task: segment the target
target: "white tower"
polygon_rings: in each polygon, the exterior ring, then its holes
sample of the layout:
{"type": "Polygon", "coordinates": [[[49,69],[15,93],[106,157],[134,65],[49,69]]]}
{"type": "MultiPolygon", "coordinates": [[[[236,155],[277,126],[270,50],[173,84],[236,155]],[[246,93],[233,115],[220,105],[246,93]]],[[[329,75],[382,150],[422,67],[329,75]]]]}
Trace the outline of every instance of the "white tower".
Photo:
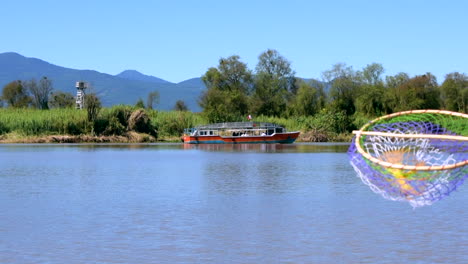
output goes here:
{"type": "Polygon", "coordinates": [[[77,93],[76,100],[76,109],[83,109],[85,105],[85,89],[88,88],[88,83],[81,81],[77,81],[79,82],[76,82],[77,93]]]}

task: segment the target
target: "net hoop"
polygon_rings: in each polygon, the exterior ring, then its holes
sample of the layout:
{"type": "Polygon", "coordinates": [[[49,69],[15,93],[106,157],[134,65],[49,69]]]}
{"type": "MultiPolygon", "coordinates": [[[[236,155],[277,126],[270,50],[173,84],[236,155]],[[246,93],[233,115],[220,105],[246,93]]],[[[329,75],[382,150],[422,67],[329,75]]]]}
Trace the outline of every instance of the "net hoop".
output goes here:
{"type": "Polygon", "coordinates": [[[372,156],[365,151],[363,149],[360,144],[361,136],[366,135],[388,136],[406,138],[428,138],[445,139],[463,141],[468,141],[468,137],[462,136],[442,135],[420,134],[401,134],[377,132],[365,131],[369,126],[379,121],[403,115],[412,114],[428,113],[431,114],[441,114],[460,117],[468,119],[468,114],[461,113],[444,110],[413,110],[409,111],[406,111],[394,113],[377,118],[369,122],[358,131],[352,131],[356,136],[355,145],[357,152],[370,161],[387,168],[390,168],[406,170],[427,171],[452,169],[464,166],[468,164],[468,159],[454,164],[441,166],[422,166],[408,165],[396,164],[381,160],[372,156]]]}

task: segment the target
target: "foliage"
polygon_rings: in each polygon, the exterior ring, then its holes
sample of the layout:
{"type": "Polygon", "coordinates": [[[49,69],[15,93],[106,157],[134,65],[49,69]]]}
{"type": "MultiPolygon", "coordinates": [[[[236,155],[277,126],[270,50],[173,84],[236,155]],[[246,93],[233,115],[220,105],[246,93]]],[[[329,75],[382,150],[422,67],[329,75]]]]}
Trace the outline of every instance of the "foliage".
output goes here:
{"type": "Polygon", "coordinates": [[[69,93],[60,91],[57,91],[52,93],[50,97],[49,106],[52,108],[67,108],[74,107],[75,103],[75,99],[73,95],[69,93]]]}
{"type": "Polygon", "coordinates": [[[30,109],[4,108],[0,109],[0,134],[12,132],[27,136],[54,135],[77,135],[90,133],[100,135],[123,135],[129,130],[128,123],[131,113],[138,110],[130,106],[119,105],[111,108],[104,108],[96,118],[91,127],[89,123],[87,112],[72,108],[55,108],[47,111],[43,111],[36,109],[30,109]]]}
{"type": "Polygon", "coordinates": [[[285,90],[294,93],[296,92],[295,79],[295,72],[291,68],[291,63],[285,58],[276,50],[270,49],[260,54],[258,63],[256,66],[256,74],[263,74],[268,77],[276,81],[278,87],[272,88],[275,90],[285,90]]]}
{"type": "Polygon", "coordinates": [[[29,136],[34,135],[54,135],[61,134],[78,135],[86,132],[87,122],[87,117],[86,112],[70,108],[62,109],[53,109],[46,111],[42,111],[34,109],[16,109],[12,108],[8,109],[0,109],[0,126],[2,131],[0,133],[6,133],[14,131],[20,134],[29,136]]]}
{"type": "Polygon", "coordinates": [[[128,129],[128,121],[131,114],[134,109],[131,106],[120,105],[109,108],[104,108],[94,127],[95,127],[95,133],[105,135],[123,135],[128,129]]]}
{"type": "Polygon", "coordinates": [[[172,111],[168,112],[164,111],[150,111],[149,116],[153,127],[158,128],[158,136],[166,138],[177,137],[181,135],[185,128],[195,127],[196,126],[209,123],[204,114],[193,113],[186,111],[172,111]]]}
{"type": "Polygon", "coordinates": [[[88,121],[94,124],[94,123],[97,119],[99,112],[101,108],[101,103],[99,99],[96,94],[92,93],[85,95],[85,105],[87,113],[87,117],[88,121]]]}
{"type": "Polygon", "coordinates": [[[203,113],[210,122],[223,122],[234,121],[228,110],[227,104],[223,103],[226,99],[225,93],[217,89],[209,89],[203,93],[200,101],[200,105],[203,109],[203,113]]]}
{"type": "Polygon", "coordinates": [[[386,90],[382,83],[375,85],[371,85],[367,84],[360,87],[359,96],[356,98],[355,103],[357,112],[362,113],[368,115],[374,115],[378,116],[385,113],[385,98],[386,90]]]}
{"type": "Polygon", "coordinates": [[[49,99],[49,96],[53,89],[52,81],[46,77],[41,78],[38,83],[35,79],[28,80],[30,81],[25,81],[24,84],[25,88],[31,93],[32,97],[32,101],[34,106],[39,109],[49,109],[48,103],[49,99]]]}
{"type": "Polygon", "coordinates": [[[28,94],[26,89],[21,81],[13,81],[8,84],[3,88],[2,93],[2,99],[7,103],[9,107],[17,108],[21,108],[28,107],[31,102],[31,99],[28,94]]]}
{"type": "Polygon", "coordinates": [[[289,105],[289,112],[288,110],[290,116],[305,116],[314,115],[320,111],[325,106],[326,100],[326,96],[323,89],[323,85],[318,82],[312,83],[314,82],[307,83],[299,79],[297,86],[299,87],[296,95],[291,101],[289,105]]]}
{"type": "Polygon", "coordinates": [[[210,68],[205,74],[202,79],[208,89],[202,95],[199,102],[200,106],[203,108],[203,112],[210,122],[235,121],[240,116],[246,115],[248,111],[248,96],[251,90],[252,84],[252,75],[245,63],[241,62],[239,56],[234,55],[227,58],[220,58],[218,68],[210,68]]]}
{"type": "MultiPolygon", "coordinates": [[[[466,112],[468,104],[468,88],[466,75],[457,73],[447,75],[444,85],[439,88],[435,77],[429,73],[411,78],[408,74],[402,72],[392,76],[382,77],[385,70],[381,64],[377,63],[368,64],[361,70],[357,71],[343,63],[336,63],[330,70],[324,71],[322,75],[324,82],[315,81],[308,83],[295,78],[289,62],[275,50],[268,50],[260,54],[252,84],[244,86],[251,89],[234,89],[231,81],[236,79],[239,75],[234,71],[226,71],[235,67],[225,67],[231,62],[238,60],[239,56],[232,56],[230,60],[221,59],[218,68],[210,68],[202,78],[208,88],[203,94],[200,101],[205,116],[209,122],[219,122],[238,121],[248,114],[281,118],[286,116],[290,119],[309,120],[305,123],[301,121],[299,126],[309,127],[309,129],[323,129],[337,133],[346,133],[359,127],[367,119],[398,111],[428,108],[437,109],[441,106],[454,111],[466,112]],[[315,122],[326,122],[327,126],[325,129],[315,122]],[[312,117],[315,121],[311,122],[308,116],[312,117]]],[[[243,66],[243,72],[250,72],[243,66]]]]}
{"type": "Polygon", "coordinates": [[[297,90],[294,73],[290,66],[290,62],[283,57],[275,50],[268,50],[259,55],[259,61],[256,67],[256,73],[253,97],[251,101],[251,109],[255,114],[260,115],[283,116],[286,112],[286,107],[292,96],[297,90]]]}
{"type": "Polygon", "coordinates": [[[252,75],[246,64],[240,61],[240,56],[234,55],[227,58],[221,58],[217,68],[210,68],[204,76],[201,77],[208,89],[217,89],[223,91],[239,91],[246,94],[249,94],[252,86],[252,75]]]}
{"type": "Polygon", "coordinates": [[[452,72],[454,73],[447,74],[445,80],[442,84],[440,88],[441,92],[441,99],[443,103],[444,108],[448,110],[461,112],[468,113],[468,76],[465,74],[461,74],[457,72],[452,72]]]}
{"type": "MultiPolygon", "coordinates": [[[[47,111],[43,111],[35,109],[0,109],[0,134],[3,133],[15,132],[27,136],[50,135],[61,135],[63,134],[74,135],[93,133],[97,135],[124,135],[130,130],[128,123],[131,113],[142,110],[131,106],[120,105],[109,108],[103,108],[91,128],[89,124],[86,111],[79,110],[71,108],[55,108],[47,111]]],[[[152,130],[158,132],[157,136],[161,138],[174,140],[179,138],[185,128],[194,127],[200,125],[210,123],[203,114],[186,111],[179,111],[163,112],[151,110],[146,112],[152,130]]],[[[309,131],[322,132],[330,134],[336,134],[343,130],[341,127],[341,120],[344,118],[342,113],[335,113],[322,110],[314,116],[276,117],[259,116],[254,118],[255,121],[259,121],[276,123],[284,126],[291,131],[299,130],[304,132],[309,131]]]]}
{"type": "Polygon", "coordinates": [[[386,76],[385,81],[386,79],[385,83],[386,91],[383,96],[383,104],[384,112],[387,114],[394,112],[399,106],[398,98],[397,94],[398,92],[398,88],[403,85],[410,80],[409,74],[401,72],[393,76],[386,76]]]}
{"type": "Polygon", "coordinates": [[[373,63],[368,65],[364,68],[362,72],[358,72],[358,74],[363,82],[364,83],[370,85],[383,85],[382,74],[384,73],[384,69],[382,65],[378,63],[373,63]]]}
{"type": "Polygon", "coordinates": [[[386,83],[388,88],[396,88],[402,85],[408,81],[409,81],[410,78],[408,74],[406,73],[401,72],[393,76],[386,76],[386,83]]]}
{"type": "MultiPolygon", "coordinates": [[[[147,103],[146,105],[148,109],[153,109],[154,104],[158,104],[160,99],[160,95],[158,91],[154,91],[149,93],[147,99],[147,103]]],[[[141,106],[142,105],[138,106],[141,107],[141,106]]]]}
{"type": "Polygon", "coordinates": [[[323,75],[324,79],[331,84],[330,93],[331,105],[331,109],[334,109],[339,112],[344,111],[348,116],[353,115],[356,110],[355,102],[355,98],[360,86],[360,85],[357,73],[349,66],[343,63],[339,63],[334,65],[333,65],[332,69],[324,72],[323,75]]]}
{"type": "Polygon", "coordinates": [[[145,111],[144,109],[138,109],[134,111],[133,111],[128,120],[128,126],[129,130],[131,130],[142,133],[146,133],[151,134],[153,131],[150,120],[148,115],[145,111]]]}
{"type": "Polygon", "coordinates": [[[144,109],[145,107],[143,100],[144,99],[139,98],[139,99],[135,105],[136,108],[140,108],[144,109]]]}
{"type": "Polygon", "coordinates": [[[384,70],[383,66],[377,63],[373,63],[368,65],[361,71],[357,71],[357,77],[359,84],[355,101],[356,112],[361,113],[368,115],[381,115],[385,113],[385,104],[386,96],[385,98],[386,90],[382,77],[384,70]]]}
{"type": "Polygon", "coordinates": [[[437,82],[434,76],[429,73],[428,74],[413,77],[401,85],[396,88],[394,96],[396,99],[396,104],[393,110],[396,111],[401,111],[417,109],[438,109],[440,105],[439,98],[439,92],[437,82]]]}
{"type": "Polygon", "coordinates": [[[101,109],[101,103],[94,93],[88,94],[85,99],[86,112],[66,108],[74,105],[74,99],[71,94],[60,92],[49,94],[52,89],[52,82],[46,78],[36,81],[14,81],[3,87],[2,100],[9,108],[0,110],[0,133],[18,132],[27,135],[52,134],[72,134],[91,133],[99,135],[123,135],[133,130],[152,134],[171,139],[179,137],[185,128],[207,123],[237,121],[245,120],[246,115],[253,114],[255,121],[273,122],[282,125],[291,130],[311,131],[328,135],[345,135],[375,117],[398,111],[417,109],[444,109],[468,113],[468,78],[466,74],[456,72],[448,74],[440,87],[435,77],[428,73],[411,77],[405,72],[383,78],[385,70],[381,64],[372,63],[357,71],[343,63],[336,64],[322,73],[323,81],[312,80],[306,81],[296,78],[290,62],[275,50],[268,50],[259,55],[254,74],[237,55],[219,59],[217,67],[210,67],[201,78],[207,88],[201,95],[199,103],[203,110],[202,114],[189,112],[184,101],[178,100],[174,106],[175,112],[159,112],[151,109],[159,102],[159,93],[155,91],[149,93],[146,102],[147,110],[141,97],[135,106],[123,105],[101,109]],[[47,110],[48,106],[43,100],[49,95],[51,110],[40,114],[30,109],[16,110],[29,107],[32,103],[38,108],[47,110]],[[142,127],[134,125],[141,121],[142,127]],[[21,115],[32,115],[27,118],[21,115]],[[28,94],[33,95],[34,101],[28,94]]]}
{"type": "Polygon", "coordinates": [[[177,100],[176,104],[175,102],[174,110],[177,111],[188,111],[188,108],[183,100],[177,100]]]}

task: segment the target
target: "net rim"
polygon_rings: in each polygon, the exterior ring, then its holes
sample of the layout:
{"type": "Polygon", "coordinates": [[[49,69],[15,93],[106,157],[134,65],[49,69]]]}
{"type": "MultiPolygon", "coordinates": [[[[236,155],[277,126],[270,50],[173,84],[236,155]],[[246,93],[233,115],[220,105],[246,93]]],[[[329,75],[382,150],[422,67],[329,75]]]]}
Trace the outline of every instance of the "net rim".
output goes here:
{"type": "Polygon", "coordinates": [[[468,119],[468,114],[444,110],[437,110],[427,109],[425,110],[414,110],[398,112],[380,117],[373,120],[364,125],[360,130],[352,132],[356,135],[355,144],[357,152],[370,161],[387,168],[422,171],[443,170],[453,169],[464,166],[468,164],[468,160],[449,165],[437,166],[422,166],[408,165],[396,164],[378,159],[365,152],[359,143],[362,135],[374,135],[393,136],[410,138],[411,137],[424,137],[446,139],[451,139],[468,141],[468,137],[461,136],[441,135],[430,135],[422,134],[418,135],[412,134],[401,134],[378,132],[365,131],[369,126],[379,121],[390,118],[403,115],[428,113],[441,114],[460,117],[468,119]]]}

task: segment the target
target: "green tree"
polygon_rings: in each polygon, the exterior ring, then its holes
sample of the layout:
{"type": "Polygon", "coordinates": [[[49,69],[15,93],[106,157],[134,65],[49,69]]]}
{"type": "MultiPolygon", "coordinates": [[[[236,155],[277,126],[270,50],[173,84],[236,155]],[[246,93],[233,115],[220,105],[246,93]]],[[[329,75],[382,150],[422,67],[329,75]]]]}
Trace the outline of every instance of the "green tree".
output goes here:
{"type": "Polygon", "coordinates": [[[396,94],[395,92],[396,100],[397,104],[396,105],[395,111],[401,111],[419,109],[438,109],[440,106],[440,95],[438,85],[435,76],[427,72],[426,74],[414,77],[410,79],[406,82],[396,88],[396,94]]]}
{"type": "Polygon", "coordinates": [[[218,68],[211,67],[202,77],[202,79],[208,89],[202,93],[199,103],[203,109],[203,113],[207,116],[210,122],[218,122],[235,121],[248,112],[248,96],[251,91],[253,83],[251,71],[247,68],[246,64],[240,61],[240,56],[234,55],[227,58],[220,58],[218,68]]]}
{"type": "Polygon", "coordinates": [[[292,101],[289,105],[291,114],[297,116],[305,116],[314,115],[320,111],[325,105],[325,94],[323,88],[323,84],[317,81],[306,82],[302,80],[298,80],[297,86],[298,88],[297,92],[292,101]]]}
{"type": "Polygon", "coordinates": [[[468,75],[456,72],[452,72],[454,73],[447,74],[444,81],[440,87],[443,104],[445,109],[453,111],[468,113],[468,75]]]}
{"type": "Polygon", "coordinates": [[[398,100],[398,92],[399,92],[398,88],[410,80],[409,74],[401,72],[393,76],[386,76],[385,81],[385,92],[383,95],[383,104],[384,112],[388,114],[396,111],[400,108],[398,100]]]}
{"type": "Polygon", "coordinates": [[[224,92],[214,88],[211,88],[204,92],[201,97],[199,104],[203,109],[203,113],[210,122],[222,122],[235,121],[236,117],[229,114],[227,105],[222,103],[226,101],[226,97],[224,92]]]}
{"type": "Polygon", "coordinates": [[[385,94],[386,92],[383,81],[382,76],[384,69],[382,65],[377,63],[373,63],[368,65],[360,72],[358,74],[360,81],[359,90],[357,96],[355,100],[356,110],[358,113],[362,113],[369,116],[379,116],[386,112],[384,107],[385,103],[385,94]]]}
{"type": "Polygon", "coordinates": [[[87,112],[88,121],[93,122],[93,124],[96,120],[98,116],[99,112],[101,108],[101,103],[99,99],[95,93],[90,93],[85,95],[85,105],[87,112]]]}
{"type": "Polygon", "coordinates": [[[31,103],[31,99],[21,81],[13,81],[4,86],[3,90],[2,91],[2,96],[3,100],[7,103],[9,107],[18,108],[28,107],[31,103]]]}
{"type": "Polygon", "coordinates": [[[188,111],[188,108],[183,100],[177,100],[175,104],[174,109],[176,111],[188,111]]]}
{"type": "Polygon", "coordinates": [[[147,99],[147,103],[146,105],[148,109],[153,109],[154,104],[158,104],[160,99],[160,95],[158,91],[154,91],[149,93],[147,99]]]}
{"type": "Polygon", "coordinates": [[[24,82],[24,85],[29,92],[31,93],[32,97],[33,104],[36,108],[41,109],[49,109],[48,103],[49,99],[49,96],[53,89],[52,81],[46,77],[41,78],[38,83],[35,79],[33,79],[24,82]]]}
{"type": "Polygon", "coordinates": [[[348,117],[354,114],[356,110],[355,101],[360,84],[358,78],[357,73],[349,66],[343,63],[339,63],[332,66],[332,69],[323,72],[322,76],[326,82],[330,83],[330,93],[331,107],[339,112],[343,110],[348,117]]]}
{"type": "Polygon", "coordinates": [[[136,108],[143,108],[144,110],[145,106],[143,100],[140,98],[139,99],[135,105],[136,108]]]}
{"type": "Polygon", "coordinates": [[[372,116],[379,116],[386,113],[385,104],[386,97],[385,96],[386,91],[384,85],[362,85],[360,89],[359,95],[357,97],[355,103],[357,112],[372,116]]]}
{"type": "Polygon", "coordinates": [[[57,91],[52,93],[49,100],[49,104],[51,108],[69,108],[74,106],[75,104],[75,100],[74,96],[70,93],[59,91],[57,91]]]}
{"type": "Polygon", "coordinates": [[[393,76],[386,76],[386,86],[389,88],[396,88],[402,85],[410,80],[410,78],[408,74],[403,72],[401,72],[393,76]]]}
{"type": "Polygon", "coordinates": [[[295,73],[290,66],[290,62],[280,55],[278,51],[270,49],[260,54],[258,63],[256,67],[256,73],[253,97],[251,102],[253,111],[258,115],[281,116],[285,114],[287,104],[293,97],[297,90],[295,74],[295,73]]]}
{"type": "Polygon", "coordinates": [[[359,73],[361,76],[362,81],[366,84],[371,85],[381,85],[383,84],[382,75],[384,73],[384,69],[382,65],[378,63],[374,63],[367,65],[363,70],[363,71],[359,73]]]}

